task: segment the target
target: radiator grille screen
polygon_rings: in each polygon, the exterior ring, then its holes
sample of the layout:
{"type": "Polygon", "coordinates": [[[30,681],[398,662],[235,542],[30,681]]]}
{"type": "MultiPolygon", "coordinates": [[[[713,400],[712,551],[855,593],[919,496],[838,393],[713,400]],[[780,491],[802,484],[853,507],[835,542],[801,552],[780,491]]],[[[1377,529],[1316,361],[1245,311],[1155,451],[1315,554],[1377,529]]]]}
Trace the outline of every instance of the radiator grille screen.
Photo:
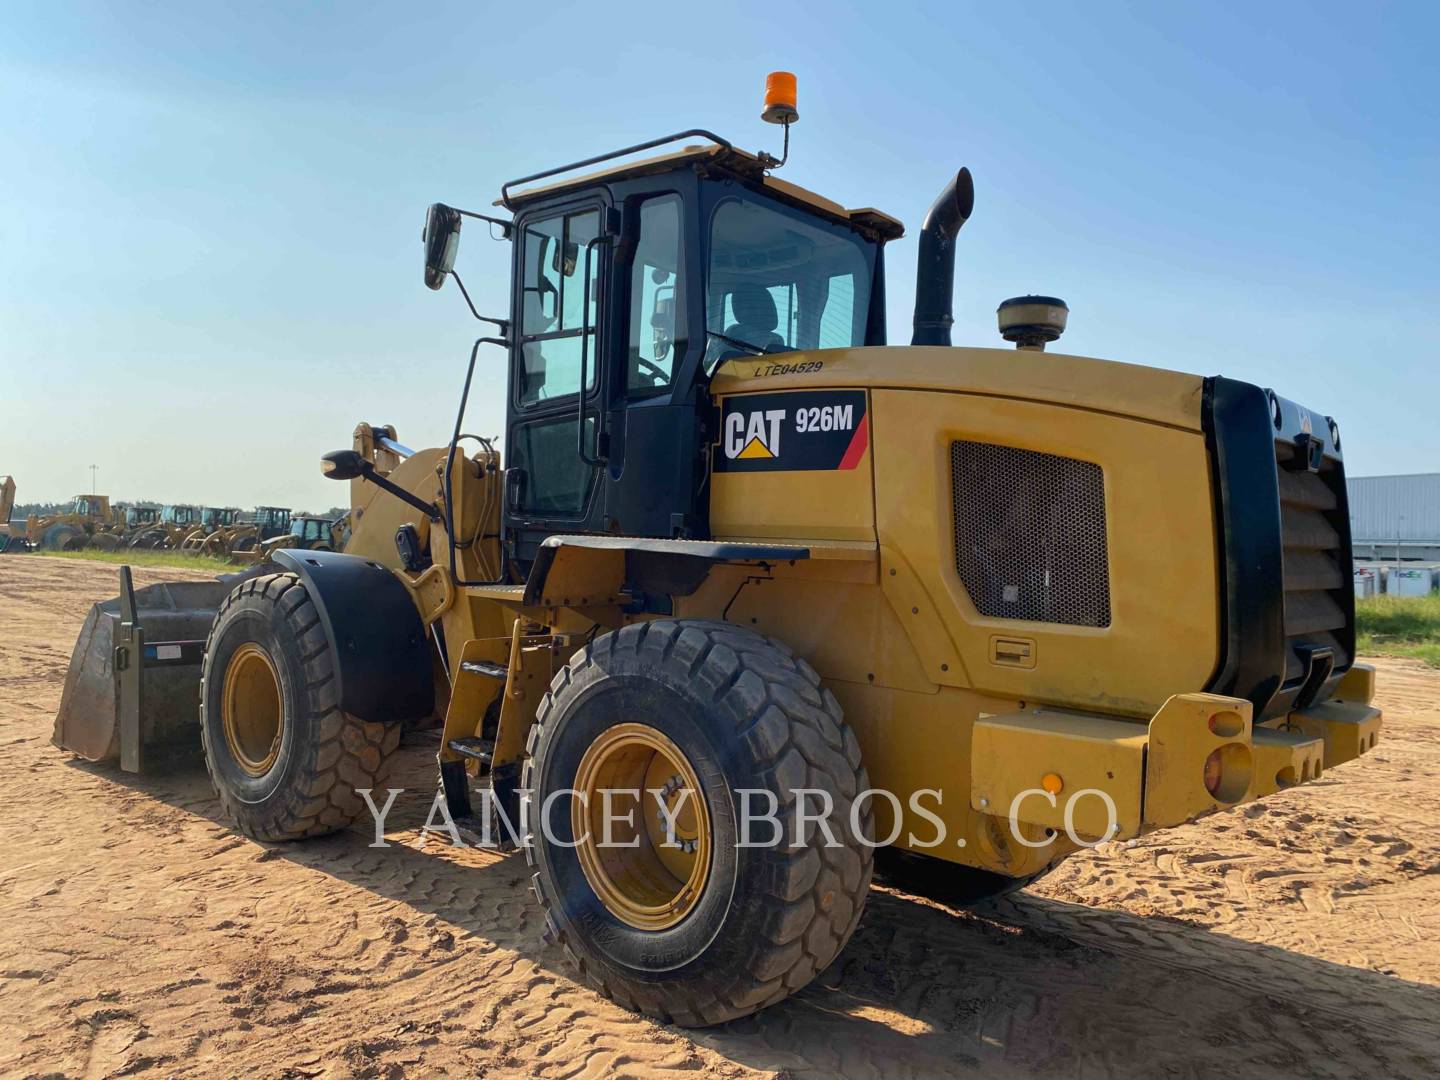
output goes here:
{"type": "Polygon", "coordinates": [[[1287,685],[1304,679],[1308,668],[1302,653],[1316,647],[1331,649],[1336,669],[1348,666],[1352,659],[1347,649],[1353,609],[1353,577],[1345,564],[1349,545],[1341,536],[1347,516],[1345,478],[1339,465],[1327,457],[1318,473],[1292,470],[1295,451],[1292,443],[1276,441],[1282,538],[1287,685]]]}
{"type": "Polygon", "coordinates": [[[1095,627],[1109,626],[1111,617],[1103,478],[1099,465],[1051,454],[971,441],[953,441],[951,447],[957,571],[979,613],[986,616],[1095,627]]]}

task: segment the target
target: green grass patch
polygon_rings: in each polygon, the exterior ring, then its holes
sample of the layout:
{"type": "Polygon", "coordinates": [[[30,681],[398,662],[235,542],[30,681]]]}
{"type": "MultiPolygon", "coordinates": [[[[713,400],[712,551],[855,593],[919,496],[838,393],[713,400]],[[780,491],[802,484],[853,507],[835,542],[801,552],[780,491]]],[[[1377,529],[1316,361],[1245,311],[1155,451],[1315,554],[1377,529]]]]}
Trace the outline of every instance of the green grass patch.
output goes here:
{"type": "Polygon", "coordinates": [[[187,552],[168,550],[141,550],[127,549],[107,552],[93,548],[66,552],[38,551],[22,557],[47,557],[116,564],[126,564],[137,567],[164,567],[199,570],[214,574],[236,572],[245,568],[232,563],[227,559],[187,552]]]}
{"type": "Polygon", "coordinates": [[[1426,597],[1405,597],[1386,595],[1357,599],[1357,652],[1365,654],[1406,657],[1419,659],[1440,669],[1440,592],[1426,597]]]}

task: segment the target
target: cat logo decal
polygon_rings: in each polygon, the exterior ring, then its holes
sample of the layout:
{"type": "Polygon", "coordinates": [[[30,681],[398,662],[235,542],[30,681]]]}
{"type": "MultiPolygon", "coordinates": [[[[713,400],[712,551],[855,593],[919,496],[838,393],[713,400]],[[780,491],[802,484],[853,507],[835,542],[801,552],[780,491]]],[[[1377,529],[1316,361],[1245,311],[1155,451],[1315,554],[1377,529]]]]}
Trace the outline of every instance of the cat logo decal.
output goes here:
{"type": "Polygon", "coordinates": [[[722,411],[720,438],[714,458],[716,472],[849,470],[858,467],[869,444],[866,392],[846,389],[842,391],[810,391],[732,396],[725,400],[722,411]]]}

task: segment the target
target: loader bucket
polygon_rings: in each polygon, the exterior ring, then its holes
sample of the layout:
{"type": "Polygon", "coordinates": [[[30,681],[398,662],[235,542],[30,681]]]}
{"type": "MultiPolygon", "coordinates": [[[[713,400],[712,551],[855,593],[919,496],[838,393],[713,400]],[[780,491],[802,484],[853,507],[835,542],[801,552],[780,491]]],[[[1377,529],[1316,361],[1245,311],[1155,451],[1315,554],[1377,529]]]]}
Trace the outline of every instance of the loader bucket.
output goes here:
{"type": "Polygon", "coordinates": [[[170,757],[199,754],[199,685],[204,644],[219,606],[234,584],[233,580],[169,582],[133,590],[129,566],[120,569],[120,596],[93,606],[74,646],[51,741],[93,762],[118,762],[125,771],[140,772],[146,755],[170,757]]]}

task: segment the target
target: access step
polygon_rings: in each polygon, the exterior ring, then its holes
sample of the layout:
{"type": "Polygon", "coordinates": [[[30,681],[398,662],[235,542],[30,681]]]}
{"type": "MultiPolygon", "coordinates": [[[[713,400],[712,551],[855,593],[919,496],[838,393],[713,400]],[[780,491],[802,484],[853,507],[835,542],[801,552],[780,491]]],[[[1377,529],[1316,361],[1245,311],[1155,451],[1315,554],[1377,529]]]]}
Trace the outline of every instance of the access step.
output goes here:
{"type": "Polygon", "coordinates": [[[451,740],[448,744],[448,748],[455,753],[488,764],[492,761],[494,749],[494,741],[477,737],[464,738],[451,740]]]}

